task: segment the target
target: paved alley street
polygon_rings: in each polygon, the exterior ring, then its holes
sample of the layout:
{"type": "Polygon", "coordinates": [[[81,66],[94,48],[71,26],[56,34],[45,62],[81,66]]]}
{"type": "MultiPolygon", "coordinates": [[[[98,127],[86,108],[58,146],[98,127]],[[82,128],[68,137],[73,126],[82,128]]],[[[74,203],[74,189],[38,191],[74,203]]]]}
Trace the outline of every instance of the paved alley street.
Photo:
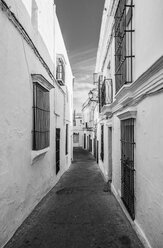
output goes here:
{"type": "Polygon", "coordinates": [[[37,248],[135,248],[143,247],[121,209],[115,198],[111,193],[104,189],[104,182],[100,171],[94,159],[88,152],[76,147],[74,154],[74,161],[69,170],[63,175],[58,183],[41,202],[18,230],[10,242],[4,248],[24,248],[28,247],[37,248]]]}

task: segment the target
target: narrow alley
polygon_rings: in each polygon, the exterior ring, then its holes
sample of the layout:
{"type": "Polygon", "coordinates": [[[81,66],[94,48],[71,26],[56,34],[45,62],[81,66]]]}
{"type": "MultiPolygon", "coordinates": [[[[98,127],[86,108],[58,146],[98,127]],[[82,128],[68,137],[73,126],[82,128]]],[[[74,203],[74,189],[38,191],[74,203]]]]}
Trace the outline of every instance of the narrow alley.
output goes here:
{"type": "Polygon", "coordinates": [[[110,191],[106,189],[104,181],[99,168],[91,154],[81,148],[75,148],[74,155],[74,161],[69,170],[63,175],[58,183],[40,203],[17,231],[5,248],[24,248],[29,247],[38,248],[112,248],[136,248],[143,247],[125,216],[116,200],[110,191]]]}

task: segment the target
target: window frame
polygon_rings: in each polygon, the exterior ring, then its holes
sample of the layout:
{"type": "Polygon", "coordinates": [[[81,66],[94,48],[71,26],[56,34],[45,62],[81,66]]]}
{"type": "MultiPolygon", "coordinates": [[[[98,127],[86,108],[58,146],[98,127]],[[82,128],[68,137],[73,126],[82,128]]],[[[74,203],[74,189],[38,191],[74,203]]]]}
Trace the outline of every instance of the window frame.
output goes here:
{"type": "Polygon", "coordinates": [[[37,82],[34,82],[33,85],[33,150],[37,150],[36,151],[44,149],[50,146],[50,102],[49,91],[37,82]]]}
{"type": "Polygon", "coordinates": [[[57,58],[56,69],[56,79],[60,85],[63,85],[61,86],[65,85],[65,65],[64,60],[60,57],[57,58]]]}
{"type": "Polygon", "coordinates": [[[32,151],[35,152],[41,151],[46,149],[50,147],[50,90],[55,87],[40,74],[31,74],[33,85],[33,92],[32,90],[33,96],[33,118],[32,137],[32,151]],[[48,128],[47,133],[48,131],[47,140],[46,142],[42,144],[37,144],[39,143],[38,139],[36,142],[36,133],[37,131],[42,132],[41,127],[42,129],[42,124],[40,127],[37,123],[39,119],[38,115],[38,109],[41,109],[43,113],[43,111],[47,113],[46,115],[42,114],[42,117],[40,114],[40,120],[46,116],[47,117],[43,125],[45,125],[46,128],[48,128]],[[38,106],[40,103],[40,102],[38,104],[38,99],[39,93],[38,93],[37,89],[42,90],[42,96],[46,94],[46,97],[44,98],[45,102],[42,103],[42,100],[41,103],[44,105],[38,106]],[[35,130],[38,128],[39,128],[39,130],[35,130]],[[47,99],[47,104],[46,102],[47,99]]]}
{"type": "Polygon", "coordinates": [[[115,74],[116,90],[116,94],[124,84],[128,84],[133,82],[133,58],[135,57],[133,54],[133,32],[136,30],[133,30],[133,0],[121,0],[118,5],[117,8],[115,16],[115,74]]]}

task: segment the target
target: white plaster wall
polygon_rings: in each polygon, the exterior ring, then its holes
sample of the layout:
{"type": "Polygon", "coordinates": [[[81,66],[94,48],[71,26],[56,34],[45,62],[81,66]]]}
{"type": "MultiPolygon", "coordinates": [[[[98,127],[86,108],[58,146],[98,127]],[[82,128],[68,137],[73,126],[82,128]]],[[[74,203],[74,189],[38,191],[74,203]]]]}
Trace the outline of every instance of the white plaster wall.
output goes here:
{"type": "Polygon", "coordinates": [[[137,109],[138,113],[136,121],[136,155],[135,153],[136,161],[136,178],[135,176],[136,184],[136,219],[138,223],[145,233],[153,248],[158,248],[163,247],[163,234],[162,230],[163,224],[163,191],[162,193],[163,185],[163,166],[162,168],[163,160],[162,150],[163,144],[163,117],[162,113],[163,105],[163,94],[158,95],[147,98],[142,102],[138,105],[137,109]]]}
{"type": "MultiPolygon", "coordinates": [[[[63,95],[55,84],[55,89],[50,91],[50,109],[51,113],[50,120],[50,150],[36,162],[31,164],[32,141],[33,91],[33,86],[31,78],[31,73],[42,74],[52,85],[53,83],[51,79],[32,50],[8,19],[4,13],[0,9],[0,55],[1,59],[0,76],[0,83],[1,87],[0,94],[1,103],[0,108],[0,137],[1,141],[0,146],[0,232],[0,248],[6,243],[16,230],[37,204],[54,185],[58,180],[60,176],[67,168],[64,155],[61,162],[62,167],[61,172],[56,178],[55,169],[55,129],[57,126],[55,111],[54,99],[55,93],[63,95]]],[[[37,35],[37,44],[41,54],[52,70],[53,68],[52,56],[49,55],[48,50],[39,34],[35,34],[33,29],[30,25],[30,17],[21,1],[17,1],[18,9],[15,6],[15,1],[8,1],[7,2],[23,24],[28,31],[34,41],[37,35]]],[[[58,110],[62,130],[61,134],[63,147],[65,147],[65,132],[62,108],[58,110]]],[[[72,154],[70,151],[68,166],[70,163],[72,154]]],[[[63,98],[60,98],[60,104],[63,104],[63,98]]],[[[71,132],[69,132],[70,138],[71,141],[71,132]]],[[[69,149],[73,150],[71,145],[69,149]]]]}
{"type": "MultiPolygon", "coordinates": [[[[2,64],[0,71],[1,90],[0,93],[1,102],[0,109],[0,115],[1,131],[0,135],[1,139],[0,150],[1,155],[0,178],[0,246],[2,246],[11,236],[16,229],[27,216],[39,201],[48,191],[54,184],[55,181],[53,163],[51,162],[53,159],[53,143],[51,143],[52,150],[51,150],[41,159],[35,164],[31,165],[32,137],[32,108],[33,102],[32,98],[33,94],[33,87],[30,75],[32,73],[40,73],[52,83],[49,77],[37,58],[29,47],[22,39],[14,27],[8,20],[4,14],[0,11],[1,26],[0,30],[5,30],[5,32],[1,31],[0,51],[2,64]]],[[[51,108],[51,139],[53,136],[53,131],[52,126],[54,125],[53,112],[52,106],[51,108]]],[[[53,93],[51,91],[50,95],[52,104],[53,93]]]]}
{"type": "MultiPolygon", "coordinates": [[[[60,54],[64,57],[65,61],[65,86],[61,86],[60,89],[60,93],[56,94],[55,98],[56,112],[60,113],[60,109],[62,109],[61,112],[63,110],[62,114],[64,119],[64,125],[67,124],[69,125],[69,139],[68,137],[69,150],[68,154],[66,157],[66,163],[68,167],[70,166],[72,158],[72,149],[73,149],[72,145],[73,125],[73,77],[74,79],[72,72],[71,67],[68,56],[63,38],[57,16],[56,15],[55,22],[55,30],[56,34],[55,39],[55,50],[56,54],[60,54]]],[[[65,148],[65,132],[63,135],[63,145],[65,148]]],[[[66,130],[66,126],[64,126],[64,130],[66,130]]]]}
{"type": "Polygon", "coordinates": [[[102,162],[101,158],[100,153],[101,155],[101,126],[99,126],[99,128],[98,137],[100,142],[99,145],[99,165],[103,173],[106,180],[107,182],[108,176],[108,168],[109,170],[108,165],[108,132],[106,124],[106,121],[103,122],[104,128],[104,159],[102,162]]]}
{"type": "Polygon", "coordinates": [[[113,123],[112,130],[112,167],[112,182],[117,192],[120,194],[121,190],[121,160],[120,162],[121,156],[121,152],[120,133],[120,121],[116,115],[114,115],[112,119],[113,123]]]}
{"type": "MultiPolygon", "coordinates": [[[[64,114],[63,112],[65,123],[66,125],[66,122],[69,126],[69,136],[68,140],[69,146],[69,151],[67,156],[66,157],[66,163],[68,167],[70,166],[72,159],[73,152],[72,154],[73,146],[73,142],[72,144],[73,136],[73,77],[74,79],[72,72],[70,63],[65,45],[61,31],[57,16],[56,15],[55,22],[55,30],[56,34],[55,39],[55,50],[56,54],[60,54],[64,57],[65,61],[65,86],[61,86],[62,95],[64,95],[64,104],[61,108],[64,109],[64,114]]],[[[57,95],[55,101],[57,106],[57,111],[60,111],[60,99],[60,95],[57,95]]],[[[64,141],[65,143],[65,138],[64,141]]]]}
{"type": "Polygon", "coordinates": [[[103,11],[102,18],[101,22],[102,22],[100,31],[100,35],[99,39],[97,55],[96,66],[95,72],[101,72],[101,68],[103,63],[103,59],[105,56],[106,51],[107,47],[107,42],[109,37],[108,36],[108,32],[109,28],[108,24],[110,24],[110,19],[112,19],[113,18],[109,15],[108,14],[109,7],[111,3],[111,0],[105,0],[104,8],[103,11]]]}
{"type": "Polygon", "coordinates": [[[83,125],[80,121],[82,120],[82,117],[80,116],[76,116],[75,121],[76,119],[76,126],[73,126],[73,132],[75,133],[79,133],[79,142],[78,143],[74,143],[73,146],[76,147],[82,147],[83,145],[83,125]]]}
{"type": "Polygon", "coordinates": [[[134,75],[134,81],[155,62],[163,53],[163,47],[162,43],[163,37],[163,32],[161,32],[161,23],[163,23],[163,1],[161,0],[135,0],[134,15],[134,25],[133,25],[135,30],[134,37],[135,62],[134,75]]]}
{"type": "MultiPolygon", "coordinates": [[[[64,102],[64,98],[65,96],[63,90],[62,92],[58,86],[56,86],[54,96],[55,110],[54,108],[55,116],[55,124],[56,128],[60,128],[60,163],[60,170],[58,174],[57,173],[57,177],[60,177],[60,173],[61,175],[65,169],[66,164],[65,155],[65,120],[65,115],[64,102]]],[[[56,130],[54,131],[56,132],[56,130]]],[[[56,135],[56,133],[54,134],[56,135]]]]}
{"type": "Polygon", "coordinates": [[[38,33],[31,24],[31,14],[32,0],[18,0],[20,1],[14,0],[5,0],[5,1],[20,22],[23,26],[28,34],[31,38],[35,45],[39,50],[39,52],[41,48],[41,54],[46,61],[49,65],[51,70],[53,71],[54,66],[52,62],[54,62],[54,39],[55,23],[54,25],[55,19],[55,5],[53,5],[53,1],[51,0],[35,0],[38,6],[38,33]],[[46,56],[47,52],[49,53],[49,57],[46,56]],[[44,42],[47,46],[43,46],[44,42]],[[42,43],[41,45],[39,44],[42,43]]]}
{"type": "MultiPolygon", "coordinates": [[[[162,192],[163,186],[163,171],[162,167],[163,161],[162,151],[163,143],[163,117],[162,113],[163,105],[163,96],[160,94],[145,99],[136,106],[137,110],[137,116],[135,124],[135,139],[136,143],[135,150],[135,207],[136,215],[135,222],[139,230],[146,238],[147,242],[149,242],[152,248],[159,248],[163,247],[163,234],[162,230],[163,224],[163,196],[162,192]]],[[[163,21],[163,2],[160,0],[147,0],[143,1],[139,0],[135,0],[133,27],[136,30],[133,36],[134,59],[134,81],[153,64],[163,53],[163,47],[162,43],[163,37],[163,32],[161,32],[160,26],[163,21]]],[[[117,113],[115,113],[112,118],[112,186],[120,200],[121,194],[121,162],[120,121],[117,117],[117,113]]],[[[106,54],[106,40],[109,33],[106,13],[104,13],[97,56],[96,67],[96,72],[101,72],[102,64],[106,54]]],[[[114,74],[115,68],[114,61],[114,37],[113,39],[103,71],[103,75],[107,77],[107,66],[110,58],[111,60],[111,72],[113,80],[113,94],[115,97],[115,79],[114,74]]],[[[104,156],[104,164],[100,160],[100,122],[98,128],[99,150],[99,165],[106,178],[106,167],[105,153],[104,156]]],[[[116,110],[115,104],[113,102],[113,109],[116,110]]],[[[102,122],[96,117],[98,121],[102,122]]]]}
{"type": "MultiPolygon", "coordinates": [[[[163,133],[162,129],[163,123],[163,117],[162,113],[163,103],[163,95],[161,94],[156,96],[148,97],[137,105],[137,117],[135,123],[135,171],[135,215],[136,213],[135,222],[150,244],[154,248],[159,248],[163,246],[163,235],[162,231],[163,221],[163,196],[162,192],[163,184],[163,171],[162,167],[163,161],[162,151],[163,143],[163,133]]],[[[113,121],[113,142],[112,146],[113,152],[113,176],[112,185],[120,197],[121,195],[121,164],[120,159],[121,155],[120,142],[120,120],[114,114],[113,121]]]]}

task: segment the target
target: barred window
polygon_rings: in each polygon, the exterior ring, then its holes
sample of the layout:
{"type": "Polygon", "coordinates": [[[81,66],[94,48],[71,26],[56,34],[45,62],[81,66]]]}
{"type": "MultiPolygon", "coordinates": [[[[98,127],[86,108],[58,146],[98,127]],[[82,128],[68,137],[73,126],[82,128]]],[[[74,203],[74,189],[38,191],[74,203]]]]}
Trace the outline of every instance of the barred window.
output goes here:
{"type": "Polygon", "coordinates": [[[49,91],[39,84],[40,83],[35,82],[33,85],[33,150],[40,150],[45,148],[49,146],[50,140],[50,114],[49,95],[49,91]]]}
{"type": "Polygon", "coordinates": [[[116,93],[124,84],[131,83],[133,79],[133,56],[134,58],[133,51],[132,42],[133,36],[133,32],[134,32],[132,23],[133,11],[133,0],[121,0],[119,2],[115,16],[115,69],[116,89],[116,93]]]}

